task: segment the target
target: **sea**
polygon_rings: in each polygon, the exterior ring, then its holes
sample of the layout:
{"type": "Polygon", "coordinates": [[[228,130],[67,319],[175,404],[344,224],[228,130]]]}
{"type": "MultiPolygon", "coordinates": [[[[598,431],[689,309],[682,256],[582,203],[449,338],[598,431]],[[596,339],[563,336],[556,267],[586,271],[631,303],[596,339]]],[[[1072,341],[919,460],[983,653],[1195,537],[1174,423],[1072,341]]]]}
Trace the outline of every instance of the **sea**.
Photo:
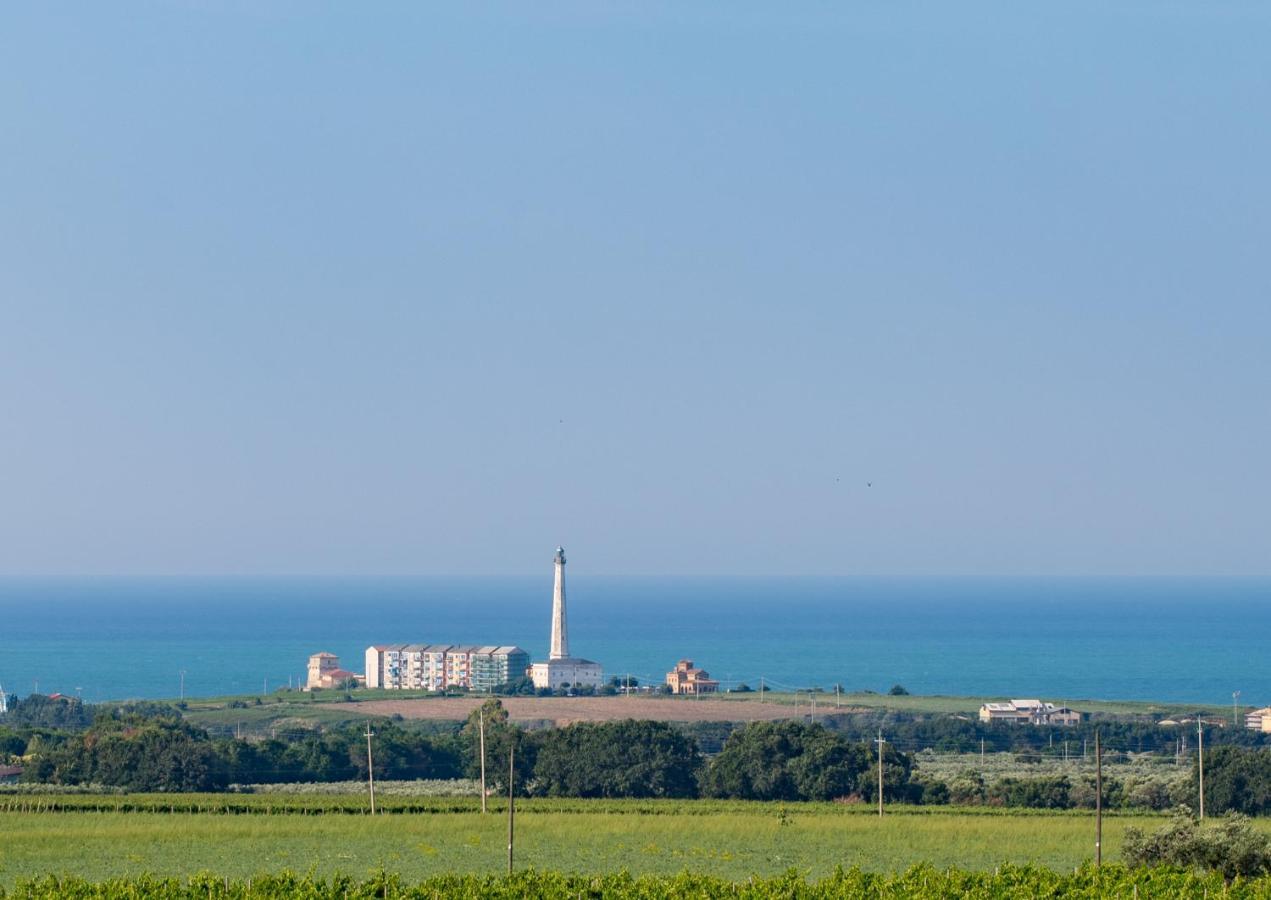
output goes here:
{"type": "MultiPolygon", "coordinates": [[[[1271,579],[1055,578],[570,577],[567,596],[570,651],[602,664],[607,675],[659,684],[678,659],[689,657],[728,687],[809,688],[886,691],[896,684],[920,694],[1039,697],[1051,700],[1130,699],[1225,704],[1240,690],[1242,705],[1271,703],[1271,579]]],[[[210,696],[275,690],[302,682],[308,655],[321,650],[338,654],[342,667],[361,672],[365,647],[374,643],[516,644],[543,660],[550,636],[551,572],[536,577],[0,579],[0,686],[11,695],[58,692],[92,701],[210,696]]]]}

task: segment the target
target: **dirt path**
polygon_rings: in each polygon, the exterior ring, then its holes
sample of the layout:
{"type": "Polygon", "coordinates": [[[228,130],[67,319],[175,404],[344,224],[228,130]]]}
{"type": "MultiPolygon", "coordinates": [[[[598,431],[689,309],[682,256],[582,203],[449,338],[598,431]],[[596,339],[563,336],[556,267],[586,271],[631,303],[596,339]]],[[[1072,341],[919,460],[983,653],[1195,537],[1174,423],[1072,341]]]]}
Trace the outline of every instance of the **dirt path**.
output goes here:
{"type": "MultiPolygon", "coordinates": [[[[795,706],[780,704],[712,699],[626,697],[500,697],[513,722],[550,721],[560,725],[583,721],[608,721],[628,718],[665,721],[704,721],[708,722],[777,720],[797,717],[795,706]]],[[[400,715],[406,719],[463,720],[480,704],[480,698],[444,697],[395,700],[378,700],[358,703],[351,709],[367,715],[400,715]]],[[[322,704],[346,713],[351,710],[348,704],[322,704]]]]}

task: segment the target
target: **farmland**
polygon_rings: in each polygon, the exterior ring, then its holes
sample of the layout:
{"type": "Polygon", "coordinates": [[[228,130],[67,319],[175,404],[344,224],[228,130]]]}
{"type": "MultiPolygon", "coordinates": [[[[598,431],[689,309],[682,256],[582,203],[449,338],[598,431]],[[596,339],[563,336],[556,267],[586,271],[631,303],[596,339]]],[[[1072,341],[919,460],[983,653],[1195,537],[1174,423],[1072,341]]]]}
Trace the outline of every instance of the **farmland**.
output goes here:
{"type": "MultiPolygon", "coordinates": [[[[570,801],[528,801],[518,804],[517,867],[591,873],[663,874],[690,871],[739,880],[755,874],[775,875],[792,868],[812,877],[828,876],[839,865],[874,871],[897,871],[919,862],[987,870],[1006,862],[1035,863],[1066,872],[1091,856],[1093,828],[1089,814],[1006,814],[985,810],[895,809],[880,820],[864,807],[838,804],[570,801]]],[[[414,803],[413,811],[372,817],[361,812],[362,798],[134,797],[65,798],[95,811],[1,811],[0,884],[50,873],[99,879],[141,873],[181,876],[207,870],[231,878],[285,869],[328,875],[339,872],[361,877],[382,868],[412,880],[445,873],[499,873],[506,865],[506,807],[493,803],[490,814],[482,815],[474,797],[414,803]],[[182,811],[245,802],[235,813],[182,811]]],[[[1156,827],[1159,817],[1125,815],[1105,820],[1105,855],[1115,859],[1126,826],[1156,827]]],[[[40,798],[34,809],[57,807],[56,798],[40,798]]]]}
{"type": "MultiPolygon", "coordinates": [[[[437,695],[422,691],[356,690],[346,693],[331,691],[304,693],[285,690],[265,695],[193,699],[185,704],[184,715],[191,723],[214,730],[259,734],[278,729],[340,725],[371,716],[399,716],[422,723],[461,722],[479,702],[477,697],[437,695]]],[[[650,695],[571,697],[502,697],[515,722],[550,724],[632,718],[684,722],[739,722],[809,717],[813,712],[812,693],[749,692],[698,698],[650,695]]],[[[835,694],[831,691],[816,694],[816,714],[822,715],[885,711],[902,713],[975,717],[981,703],[997,698],[940,696],[892,695],[861,692],[835,694]]],[[[1227,708],[1141,701],[1078,700],[1064,699],[1066,703],[1095,714],[1149,718],[1200,713],[1215,716],[1229,715],[1227,708]]]]}
{"type": "MultiPolygon", "coordinates": [[[[662,698],[632,697],[508,697],[500,699],[513,722],[549,722],[558,726],[579,722],[611,721],[631,718],[644,720],[710,722],[742,722],[785,719],[797,715],[793,706],[777,702],[740,702],[719,698],[662,698]]],[[[401,716],[406,719],[424,719],[448,721],[463,720],[481,704],[482,697],[442,697],[433,699],[375,700],[358,704],[357,711],[372,716],[401,716]]],[[[342,704],[329,704],[328,709],[340,712],[342,704]]]]}

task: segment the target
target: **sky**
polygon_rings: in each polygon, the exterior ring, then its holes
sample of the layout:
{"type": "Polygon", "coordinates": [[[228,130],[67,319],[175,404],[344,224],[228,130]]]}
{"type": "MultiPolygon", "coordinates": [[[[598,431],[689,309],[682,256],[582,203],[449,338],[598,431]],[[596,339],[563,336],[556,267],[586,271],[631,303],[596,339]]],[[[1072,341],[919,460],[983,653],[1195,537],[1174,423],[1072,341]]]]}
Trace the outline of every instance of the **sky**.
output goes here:
{"type": "Polygon", "coordinates": [[[1261,3],[606,3],[460,4],[141,0],[6,5],[0,13],[0,575],[207,574],[503,574],[544,572],[560,542],[575,572],[606,574],[1079,575],[1271,575],[1271,271],[1271,7],[1261,3]]]}

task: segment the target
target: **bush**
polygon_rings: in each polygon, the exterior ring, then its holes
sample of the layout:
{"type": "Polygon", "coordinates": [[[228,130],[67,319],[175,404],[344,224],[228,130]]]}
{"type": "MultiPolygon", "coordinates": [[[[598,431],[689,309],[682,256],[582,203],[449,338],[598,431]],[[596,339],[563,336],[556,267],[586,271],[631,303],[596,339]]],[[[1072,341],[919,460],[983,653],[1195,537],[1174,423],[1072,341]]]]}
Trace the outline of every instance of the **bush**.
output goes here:
{"type": "Polygon", "coordinates": [[[1168,824],[1149,835],[1136,828],[1127,829],[1123,845],[1123,858],[1132,867],[1169,865],[1181,868],[1197,868],[1218,871],[1227,881],[1236,877],[1255,877],[1271,872],[1271,837],[1254,830],[1249,819],[1241,814],[1231,814],[1212,826],[1200,825],[1187,807],[1180,807],[1168,824]]]}

